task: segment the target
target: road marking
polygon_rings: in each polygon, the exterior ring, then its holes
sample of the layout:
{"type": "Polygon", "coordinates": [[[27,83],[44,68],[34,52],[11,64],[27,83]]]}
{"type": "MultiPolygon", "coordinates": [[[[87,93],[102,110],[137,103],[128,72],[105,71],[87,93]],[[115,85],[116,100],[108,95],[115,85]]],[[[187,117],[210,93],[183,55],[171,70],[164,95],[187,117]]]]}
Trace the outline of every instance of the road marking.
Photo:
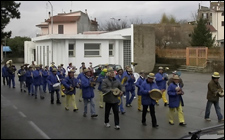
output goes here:
{"type": "Polygon", "coordinates": [[[13,104],[13,108],[17,110],[18,108],[14,105],[13,104]]]}
{"type": "Polygon", "coordinates": [[[26,115],[20,111],[18,112],[22,117],[26,118],[26,115]]]}
{"type": "Polygon", "coordinates": [[[31,121],[28,121],[31,126],[35,128],[34,129],[38,131],[40,135],[41,135],[46,139],[50,139],[50,137],[48,137],[48,135],[43,132],[38,126],[31,121]]]}

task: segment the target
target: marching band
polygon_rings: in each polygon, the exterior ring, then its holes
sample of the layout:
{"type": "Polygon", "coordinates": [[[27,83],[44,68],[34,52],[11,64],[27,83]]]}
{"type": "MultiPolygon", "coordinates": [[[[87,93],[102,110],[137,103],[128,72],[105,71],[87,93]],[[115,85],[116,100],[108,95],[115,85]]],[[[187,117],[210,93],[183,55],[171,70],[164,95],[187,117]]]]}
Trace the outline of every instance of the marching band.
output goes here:
{"type": "MultiPolygon", "coordinates": [[[[95,98],[94,90],[96,87],[96,83],[98,83],[99,96],[100,98],[98,107],[103,108],[105,101],[105,120],[104,122],[106,127],[110,127],[109,120],[109,115],[111,108],[113,108],[115,123],[115,129],[120,130],[118,112],[119,114],[119,109],[123,115],[125,113],[122,95],[125,95],[126,107],[132,107],[131,104],[135,96],[135,86],[139,89],[137,90],[138,100],[137,102],[139,111],[142,112],[142,124],[146,127],[146,115],[149,111],[152,119],[152,128],[158,128],[155,113],[155,106],[158,102],[158,100],[162,98],[164,102],[164,105],[169,107],[168,116],[169,116],[168,121],[170,125],[174,125],[173,115],[176,109],[178,113],[179,125],[184,126],[186,125],[182,108],[184,102],[182,97],[184,94],[182,88],[184,84],[180,77],[180,73],[174,71],[172,78],[168,79],[168,74],[163,72],[163,67],[158,68],[159,72],[155,75],[154,73],[149,73],[145,78],[145,72],[141,71],[137,81],[134,76],[132,68],[127,66],[125,71],[122,69],[117,69],[116,75],[114,75],[114,71],[110,68],[102,68],[100,75],[94,75],[92,65],[90,61],[90,67],[86,68],[84,62],[80,63],[83,65],[79,68],[80,73],[77,77],[73,74],[78,70],[70,62],[66,71],[63,67],[63,64],[58,65],[58,69],[53,61],[49,70],[49,66],[36,65],[35,65],[33,61],[31,65],[25,64],[21,65],[21,69],[18,70],[17,74],[20,84],[20,91],[24,92],[28,91],[28,95],[34,96],[37,100],[37,95],[40,94],[40,99],[45,99],[47,88],[51,96],[50,104],[54,104],[54,93],[56,93],[56,103],[61,104],[60,97],[66,97],[65,110],[69,111],[69,104],[72,104],[74,113],[78,110],[76,103],[76,88],[80,89],[78,93],[78,98],[82,97],[84,104],[83,117],[87,117],[88,111],[88,104],[90,104],[90,109],[91,117],[94,118],[98,116],[95,109],[94,96],[95,98]],[[167,93],[169,101],[165,98],[167,93]],[[118,96],[116,92],[119,87],[118,96]],[[166,82],[168,85],[168,90],[166,87],[166,82]]],[[[13,88],[15,88],[15,77],[16,67],[12,64],[12,60],[8,60],[5,64],[2,69],[3,84],[11,87],[11,80],[13,88]]],[[[209,116],[209,112],[205,118],[207,120],[209,116]]],[[[224,120],[220,113],[220,120],[224,120]]],[[[219,91],[223,92],[221,86],[219,91]]],[[[212,75],[217,78],[215,75],[219,73],[212,75]]],[[[207,110],[210,110],[209,106],[207,110]]],[[[223,95],[219,97],[225,96],[223,95]]]]}

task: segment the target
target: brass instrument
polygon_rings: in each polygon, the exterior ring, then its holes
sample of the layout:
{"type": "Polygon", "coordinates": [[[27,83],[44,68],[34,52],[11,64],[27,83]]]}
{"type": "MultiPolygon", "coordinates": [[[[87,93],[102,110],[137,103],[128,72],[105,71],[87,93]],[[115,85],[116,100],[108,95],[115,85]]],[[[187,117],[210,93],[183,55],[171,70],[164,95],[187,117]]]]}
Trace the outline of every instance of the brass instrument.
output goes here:
{"type": "Polygon", "coordinates": [[[124,82],[125,84],[128,78],[126,75],[122,80],[121,83],[123,86],[124,82]]]}
{"type": "Polygon", "coordinates": [[[92,79],[90,85],[91,83],[91,87],[94,87],[96,84],[97,77],[96,77],[92,79]]]}
{"type": "Polygon", "coordinates": [[[24,70],[22,71],[20,72],[22,73],[17,73],[18,76],[22,76],[27,72],[24,70]]]}

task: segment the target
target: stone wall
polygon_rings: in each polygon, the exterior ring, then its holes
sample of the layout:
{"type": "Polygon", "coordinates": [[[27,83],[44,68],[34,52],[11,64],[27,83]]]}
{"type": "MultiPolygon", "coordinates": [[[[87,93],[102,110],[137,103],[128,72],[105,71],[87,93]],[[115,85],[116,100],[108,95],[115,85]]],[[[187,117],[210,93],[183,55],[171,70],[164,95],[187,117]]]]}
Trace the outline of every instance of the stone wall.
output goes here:
{"type": "Polygon", "coordinates": [[[142,70],[146,70],[144,71],[148,73],[150,72],[154,69],[155,61],[155,28],[148,25],[134,25],[134,62],[138,63],[137,67],[136,65],[135,68],[135,72],[139,72],[138,73],[142,70]]]}

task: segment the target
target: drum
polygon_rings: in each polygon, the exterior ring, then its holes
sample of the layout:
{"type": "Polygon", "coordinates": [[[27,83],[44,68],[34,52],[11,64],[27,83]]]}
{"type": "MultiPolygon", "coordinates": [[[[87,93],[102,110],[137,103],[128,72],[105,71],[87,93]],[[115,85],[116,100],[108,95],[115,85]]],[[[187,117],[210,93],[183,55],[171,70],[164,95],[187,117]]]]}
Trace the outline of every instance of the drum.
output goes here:
{"type": "Polygon", "coordinates": [[[53,85],[53,89],[56,90],[60,90],[60,83],[56,83],[53,85]]]}
{"type": "Polygon", "coordinates": [[[150,92],[150,97],[154,100],[158,100],[162,98],[162,94],[161,90],[157,89],[152,89],[150,92]]]}

